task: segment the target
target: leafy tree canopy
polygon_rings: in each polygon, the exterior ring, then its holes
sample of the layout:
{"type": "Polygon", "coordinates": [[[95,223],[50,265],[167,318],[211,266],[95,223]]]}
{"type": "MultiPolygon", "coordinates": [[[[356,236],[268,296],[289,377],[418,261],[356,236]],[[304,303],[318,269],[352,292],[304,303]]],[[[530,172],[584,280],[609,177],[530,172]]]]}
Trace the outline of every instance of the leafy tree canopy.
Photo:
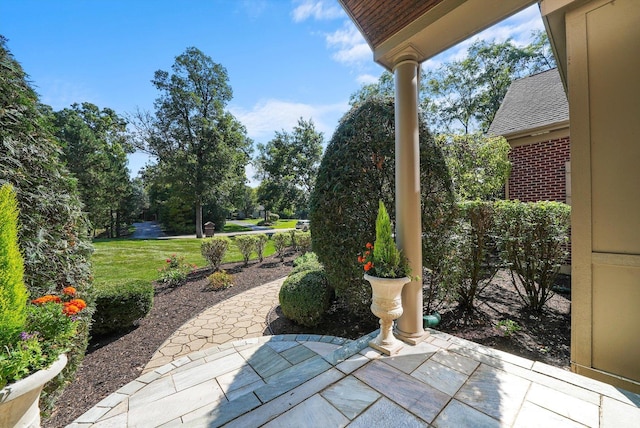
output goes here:
{"type": "Polygon", "coordinates": [[[296,208],[300,210],[307,210],[309,197],[314,185],[322,155],[323,135],[316,130],[312,120],[305,121],[301,117],[291,133],[285,131],[277,132],[274,138],[265,145],[258,145],[259,154],[255,161],[257,172],[255,176],[263,181],[258,190],[258,201],[264,205],[268,211],[274,209],[280,210],[296,208]]]}
{"type": "Polygon", "coordinates": [[[155,101],[155,116],[138,112],[134,117],[139,133],[139,146],[155,157],[166,179],[170,180],[172,193],[194,206],[196,235],[202,238],[202,208],[205,203],[215,201],[225,207],[229,207],[234,187],[245,181],[244,168],[250,159],[251,141],[247,138],[244,126],[230,113],[224,110],[232,95],[226,69],[195,47],[188,47],[184,53],[176,57],[171,72],[160,70],[156,71],[152,82],[161,94],[155,101]]]}

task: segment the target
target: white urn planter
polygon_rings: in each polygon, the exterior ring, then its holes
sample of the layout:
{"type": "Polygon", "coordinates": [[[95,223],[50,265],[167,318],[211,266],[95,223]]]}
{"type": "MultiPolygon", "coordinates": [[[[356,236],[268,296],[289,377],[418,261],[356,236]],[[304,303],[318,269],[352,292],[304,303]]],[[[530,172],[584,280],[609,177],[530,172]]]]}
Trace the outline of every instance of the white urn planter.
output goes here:
{"type": "Polygon", "coordinates": [[[410,282],[410,277],[392,278],[384,278],[376,277],[365,274],[363,278],[370,283],[372,288],[372,302],[371,309],[374,315],[380,318],[380,333],[375,339],[369,342],[370,346],[388,355],[394,355],[405,345],[393,335],[393,322],[402,315],[403,311],[401,296],[402,289],[406,283],[410,282]]]}
{"type": "Polygon", "coordinates": [[[61,354],[58,358],[49,368],[35,372],[29,376],[18,381],[7,385],[0,392],[0,427],[40,427],[40,413],[39,402],[40,394],[45,384],[59,374],[63,369],[67,363],[67,358],[65,354],[61,354]]]}

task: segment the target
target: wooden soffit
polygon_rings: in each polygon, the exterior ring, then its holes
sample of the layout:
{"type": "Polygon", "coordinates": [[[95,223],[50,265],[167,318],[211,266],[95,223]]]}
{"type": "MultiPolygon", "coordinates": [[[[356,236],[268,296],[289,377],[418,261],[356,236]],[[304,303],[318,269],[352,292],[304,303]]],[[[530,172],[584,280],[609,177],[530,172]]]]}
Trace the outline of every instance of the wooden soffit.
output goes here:
{"type": "Polygon", "coordinates": [[[360,31],[374,53],[374,60],[391,71],[395,64],[405,58],[411,58],[421,62],[430,58],[536,2],[536,0],[338,0],[360,31]]]}

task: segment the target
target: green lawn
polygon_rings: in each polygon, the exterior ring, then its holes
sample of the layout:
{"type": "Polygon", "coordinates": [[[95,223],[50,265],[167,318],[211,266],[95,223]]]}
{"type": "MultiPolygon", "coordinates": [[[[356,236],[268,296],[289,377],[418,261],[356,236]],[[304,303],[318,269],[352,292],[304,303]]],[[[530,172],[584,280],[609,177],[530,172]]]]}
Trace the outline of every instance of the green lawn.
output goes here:
{"type": "MultiPolygon", "coordinates": [[[[276,229],[296,228],[295,227],[295,225],[298,220],[296,219],[288,220],[290,219],[285,219],[281,220],[278,220],[276,224],[270,227],[276,229]]],[[[257,225],[257,224],[263,220],[262,218],[257,218],[259,219],[249,219],[241,220],[241,221],[257,225]]]]}
{"type": "Polygon", "coordinates": [[[242,232],[251,230],[250,228],[234,224],[227,222],[224,227],[223,232],[226,233],[242,232]]]}
{"type": "MultiPolygon", "coordinates": [[[[149,240],[114,239],[108,240],[95,240],[93,244],[95,249],[92,259],[95,283],[120,282],[133,279],[154,280],[158,278],[158,270],[166,264],[166,259],[173,254],[184,257],[186,262],[195,264],[199,267],[203,267],[207,264],[200,252],[201,240],[194,238],[192,239],[149,240]]],[[[224,258],[224,262],[235,262],[242,261],[242,257],[233,243],[224,258]]],[[[275,253],[273,240],[268,240],[265,250],[265,257],[275,253]]],[[[254,253],[253,258],[257,258],[254,253]]]]}

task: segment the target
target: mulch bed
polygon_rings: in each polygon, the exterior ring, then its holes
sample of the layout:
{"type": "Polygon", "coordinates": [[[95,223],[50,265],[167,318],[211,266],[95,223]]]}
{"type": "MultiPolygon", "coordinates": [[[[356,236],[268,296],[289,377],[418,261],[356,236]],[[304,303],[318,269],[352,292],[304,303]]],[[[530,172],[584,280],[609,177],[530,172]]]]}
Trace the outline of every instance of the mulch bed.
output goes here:
{"type": "MultiPolygon", "coordinates": [[[[567,369],[570,363],[570,312],[571,304],[569,294],[555,294],[548,302],[542,313],[533,313],[523,309],[523,304],[513,287],[508,271],[500,271],[476,299],[475,311],[470,314],[461,312],[455,303],[445,306],[441,311],[441,322],[435,329],[478,343],[523,357],[567,369]],[[511,332],[499,324],[508,320],[513,321],[519,330],[511,332]]],[[[279,306],[275,308],[269,314],[269,327],[273,334],[295,333],[300,334],[323,334],[355,339],[378,328],[378,320],[374,318],[353,319],[348,315],[347,308],[334,301],[327,316],[319,326],[312,328],[297,325],[283,316],[279,306]]],[[[570,277],[559,275],[555,284],[566,289],[570,287],[570,277]]]]}
{"type": "MultiPolygon", "coordinates": [[[[206,290],[205,270],[198,271],[185,285],[170,289],[157,288],[153,309],[137,328],[125,334],[111,337],[94,338],[91,342],[87,354],[74,382],[67,388],[57,403],[51,418],[44,422],[44,427],[64,427],[109,394],[138,377],[157,349],[180,326],[208,307],[248,289],[285,276],[289,273],[295,255],[288,255],[283,263],[276,257],[267,258],[262,264],[254,262],[243,268],[241,263],[222,266],[234,276],[235,287],[215,292],[206,290]]],[[[461,314],[455,304],[442,309],[442,322],[436,329],[479,343],[524,357],[564,368],[568,367],[570,359],[570,297],[565,294],[555,294],[541,314],[531,313],[523,309],[518,296],[513,290],[507,272],[500,272],[477,299],[474,314],[461,314]],[[498,324],[509,319],[520,329],[509,334],[498,324]]],[[[295,324],[283,316],[279,306],[271,310],[268,317],[268,327],[264,334],[310,333],[356,339],[378,328],[378,320],[372,316],[355,319],[349,315],[346,307],[335,300],[320,326],[309,328],[295,324]]],[[[567,286],[568,277],[559,277],[560,285],[567,286]]]]}
{"type": "Polygon", "coordinates": [[[44,427],[64,427],[91,408],[101,400],[121,387],[136,379],[162,343],[174,333],[181,325],[209,307],[249,289],[286,276],[290,272],[294,255],[288,255],[282,263],[279,258],[273,256],[265,259],[262,263],[250,262],[248,267],[243,267],[242,263],[228,264],[222,266],[228,273],[233,274],[234,286],[225,290],[215,291],[208,291],[206,277],[211,271],[202,268],[191,274],[188,282],[181,286],[174,288],[156,286],[153,308],[148,316],[142,320],[136,328],[126,333],[107,337],[92,338],[81,367],[78,371],[74,380],[65,390],[58,400],[50,418],[43,422],[44,427]]]}

